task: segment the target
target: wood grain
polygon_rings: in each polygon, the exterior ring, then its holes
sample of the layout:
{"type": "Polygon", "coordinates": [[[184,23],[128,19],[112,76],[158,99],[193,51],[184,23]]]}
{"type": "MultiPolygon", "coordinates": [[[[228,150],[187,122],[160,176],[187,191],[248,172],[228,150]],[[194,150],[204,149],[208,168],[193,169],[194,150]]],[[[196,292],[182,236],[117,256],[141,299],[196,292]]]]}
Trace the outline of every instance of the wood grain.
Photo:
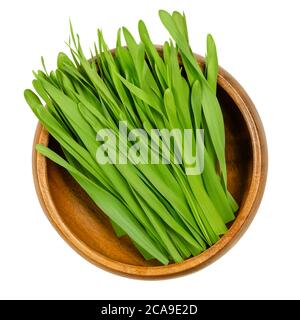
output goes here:
{"type": "MultiPolygon", "coordinates": [[[[145,261],[127,237],[117,238],[107,218],[94,204],[80,187],[66,171],[36,152],[33,147],[33,175],[37,194],[43,209],[50,221],[63,238],[82,256],[97,266],[112,272],[132,277],[147,279],[152,279],[182,275],[204,267],[218,258],[231,248],[245,231],[254,217],[262,198],[267,176],[267,148],[265,135],[261,121],[253,103],[242,87],[228,72],[220,67],[218,79],[218,95],[225,121],[226,139],[226,158],[228,170],[228,186],[240,206],[237,216],[226,234],[214,245],[199,255],[181,263],[162,266],[156,261],[145,261]]],[[[34,140],[34,146],[38,143],[49,145],[55,150],[59,150],[59,146],[43,127],[38,123],[34,140]]],[[[196,55],[199,63],[203,66],[203,57],[196,55]]],[[[156,47],[161,54],[161,46],[156,47]]]]}

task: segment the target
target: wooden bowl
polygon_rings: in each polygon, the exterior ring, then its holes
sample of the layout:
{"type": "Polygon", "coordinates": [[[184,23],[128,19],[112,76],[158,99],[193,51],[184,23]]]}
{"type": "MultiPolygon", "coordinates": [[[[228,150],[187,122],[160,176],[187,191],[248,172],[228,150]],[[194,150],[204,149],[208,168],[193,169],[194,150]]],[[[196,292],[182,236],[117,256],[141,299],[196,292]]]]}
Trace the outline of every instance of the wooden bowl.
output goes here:
{"type": "MultiPolygon", "coordinates": [[[[226,134],[226,156],[228,171],[228,187],[240,206],[237,216],[227,233],[214,245],[199,255],[181,263],[162,266],[156,261],[145,261],[127,237],[117,238],[114,233],[108,220],[102,212],[98,209],[81,188],[65,170],[39,154],[33,149],[33,173],[36,190],[42,207],[50,221],[62,237],[82,256],[97,266],[112,272],[132,277],[150,279],[180,275],[191,272],[204,267],[224,254],[240,237],[245,231],[254,217],[260,203],[265,186],[267,171],[267,146],[263,126],[253,103],[242,87],[228,72],[220,68],[218,79],[218,96],[224,117],[226,134]]],[[[34,146],[38,143],[49,145],[54,149],[60,147],[42,126],[38,124],[34,140],[34,146]]],[[[203,65],[203,57],[196,55],[199,64],[203,65]]],[[[161,46],[157,49],[161,54],[161,46]]]]}

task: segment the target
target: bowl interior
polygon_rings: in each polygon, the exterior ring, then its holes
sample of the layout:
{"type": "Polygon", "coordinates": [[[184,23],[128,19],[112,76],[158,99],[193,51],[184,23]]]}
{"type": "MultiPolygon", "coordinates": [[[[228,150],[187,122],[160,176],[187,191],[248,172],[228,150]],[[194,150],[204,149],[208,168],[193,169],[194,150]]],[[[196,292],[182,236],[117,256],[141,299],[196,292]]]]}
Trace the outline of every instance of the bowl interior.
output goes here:
{"type": "MultiPolygon", "coordinates": [[[[153,260],[146,262],[127,237],[120,238],[116,237],[110,223],[103,213],[94,204],[87,195],[68,173],[62,168],[50,161],[46,159],[47,173],[47,185],[52,201],[56,208],[62,223],[67,226],[73,235],[92,250],[111,260],[135,266],[156,266],[160,264],[153,260]]],[[[226,134],[226,157],[228,172],[228,187],[232,194],[239,204],[241,209],[246,199],[250,186],[253,170],[253,154],[252,145],[248,128],[246,122],[239,109],[225,90],[219,86],[218,89],[218,96],[224,117],[226,134]]],[[[54,139],[50,137],[49,144],[52,149],[59,151],[59,146],[54,139]]]]}

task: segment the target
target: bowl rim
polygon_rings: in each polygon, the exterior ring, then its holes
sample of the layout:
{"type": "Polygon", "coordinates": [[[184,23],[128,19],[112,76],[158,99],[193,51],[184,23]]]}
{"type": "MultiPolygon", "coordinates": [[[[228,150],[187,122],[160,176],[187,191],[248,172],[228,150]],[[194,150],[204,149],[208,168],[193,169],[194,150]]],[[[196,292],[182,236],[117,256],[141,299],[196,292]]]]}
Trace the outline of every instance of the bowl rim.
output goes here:
{"type": "MultiPolygon", "coordinates": [[[[219,241],[199,255],[188,259],[180,263],[163,266],[140,266],[132,265],[113,260],[92,249],[85,243],[76,236],[71,231],[61,218],[50,193],[48,184],[47,173],[46,158],[40,154],[36,152],[35,147],[37,143],[48,145],[49,135],[46,129],[39,122],[37,126],[33,143],[32,156],[32,169],[35,188],[42,208],[51,223],[64,240],[77,252],[83,257],[95,265],[109,271],[121,275],[141,279],[155,279],[168,278],[186,274],[202,268],[215,261],[223,255],[237,242],[247,229],[254,217],[261,201],[264,191],[267,177],[268,157],[266,137],[261,120],[251,99],[241,85],[225,70],[219,66],[218,83],[226,92],[231,98],[239,109],[247,126],[252,146],[253,156],[253,171],[248,193],[243,206],[234,222],[225,235],[222,236],[219,241]]],[[[204,65],[204,58],[196,53],[195,56],[199,64],[204,65]]],[[[161,54],[162,46],[156,46],[157,49],[161,54]]]]}

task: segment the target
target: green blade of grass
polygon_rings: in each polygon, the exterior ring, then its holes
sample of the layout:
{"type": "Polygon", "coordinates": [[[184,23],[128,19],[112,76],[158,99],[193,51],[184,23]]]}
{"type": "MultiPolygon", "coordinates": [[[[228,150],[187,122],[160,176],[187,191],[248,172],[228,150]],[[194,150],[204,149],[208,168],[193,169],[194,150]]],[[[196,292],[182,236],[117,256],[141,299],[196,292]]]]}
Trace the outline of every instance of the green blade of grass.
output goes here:
{"type": "Polygon", "coordinates": [[[76,180],[98,206],[117,224],[122,227],[127,234],[146,251],[153,256],[163,264],[168,264],[168,259],[160,252],[151,239],[125,206],[108,192],[102,189],[83,175],[62,158],[48,148],[42,145],[37,145],[36,147],[37,151],[66,169],[76,180]]]}

